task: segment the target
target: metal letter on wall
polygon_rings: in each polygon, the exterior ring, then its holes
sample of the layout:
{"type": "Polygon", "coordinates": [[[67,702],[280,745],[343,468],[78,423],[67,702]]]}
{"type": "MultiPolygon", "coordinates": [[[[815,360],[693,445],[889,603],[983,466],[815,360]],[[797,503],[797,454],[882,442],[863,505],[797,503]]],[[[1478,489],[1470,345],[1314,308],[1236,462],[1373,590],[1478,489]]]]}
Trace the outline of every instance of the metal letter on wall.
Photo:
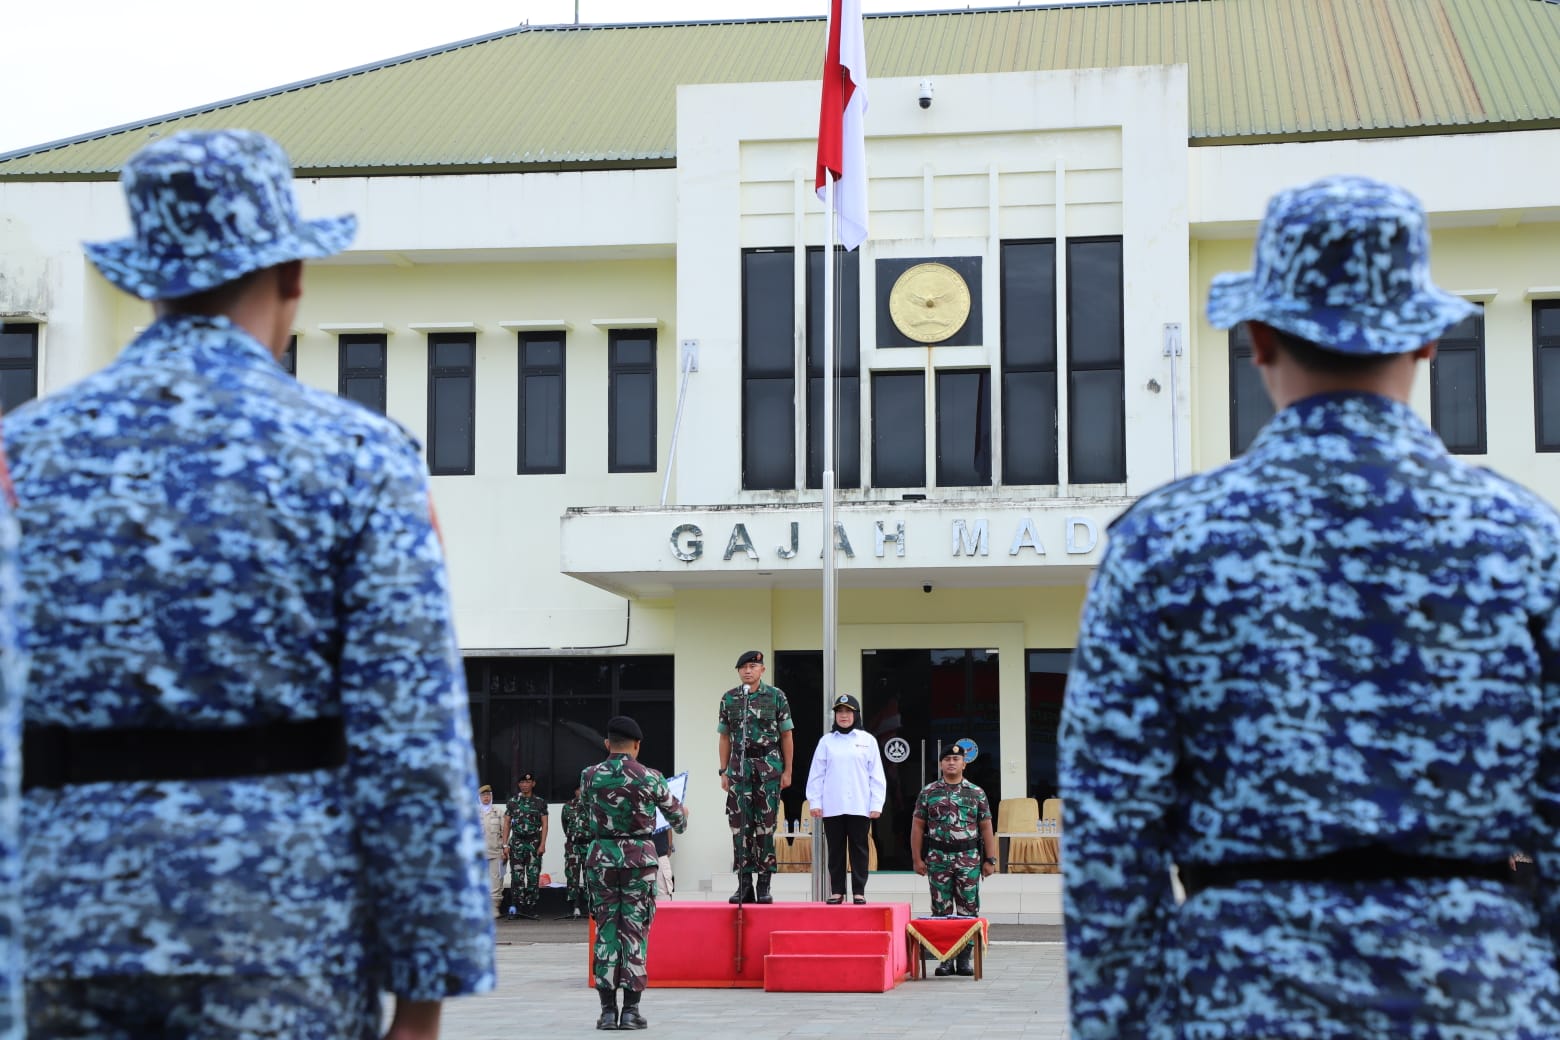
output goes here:
{"type": "Polygon", "coordinates": [[[1022,520],[1008,551],[1010,556],[1017,556],[1022,548],[1027,547],[1033,548],[1040,556],[1045,556],[1045,550],[1040,540],[1033,518],[1026,516],[1022,520]]]}
{"type": "MultiPolygon", "coordinates": [[[[854,554],[853,549],[851,544],[840,521],[835,521],[836,544],[836,548],[844,553],[847,559],[854,559],[854,554]]],[[[823,552],[820,550],[819,558],[822,559],[823,552]]]]}
{"type": "Polygon", "coordinates": [[[694,524],[682,524],[673,529],[670,540],[673,554],[678,560],[685,562],[693,562],[701,557],[703,551],[702,530],[694,524]],[[688,536],[686,543],[680,543],[682,536],[688,536]]]}
{"type": "Polygon", "coordinates": [[[896,522],[896,534],[886,534],[884,521],[877,521],[875,525],[875,555],[880,558],[884,557],[886,543],[891,541],[896,544],[896,556],[901,558],[906,556],[905,533],[905,527],[903,521],[896,522]]]}
{"type": "Polygon", "coordinates": [[[988,521],[982,517],[969,526],[964,519],[953,520],[952,537],[952,555],[956,557],[962,555],[977,556],[989,556],[989,530],[988,521]]]}
{"type": "Polygon", "coordinates": [[[759,554],[755,548],[744,524],[738,523],[734,527],[723,557],[724,561],[729,561],[736,552],[743,551],[752,560],[759,560],[759,554]]]}
{"type": "Polygon", "coordinates": [[[790,541],[789,548],[783,545],[777,547],[777,553],[780,558],[788,560],[797,556],[799,540],[799,522],[792,521],[790,525],[790,541]]]}
{"type": "Polygon", "coordinates": [[[1098,533],[1096,525],[1092,519],[1085,517],[1068,517],[1066,524],[1066,551],[1070,554],[1085,554],[1093,550],[1098,543],[1098,533]],[[1076,539],[1076,532],[1080,527],[1085,531],[1087,539],[1086,545],[1076,539]]]}

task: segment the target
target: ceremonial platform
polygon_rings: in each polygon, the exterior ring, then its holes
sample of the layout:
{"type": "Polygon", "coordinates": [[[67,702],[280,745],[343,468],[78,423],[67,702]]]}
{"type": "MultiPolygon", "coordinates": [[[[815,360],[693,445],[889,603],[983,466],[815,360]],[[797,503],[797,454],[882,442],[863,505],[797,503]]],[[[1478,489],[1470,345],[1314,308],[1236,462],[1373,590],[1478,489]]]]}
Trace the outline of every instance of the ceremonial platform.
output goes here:
{"type": "Polygon", "coordinates": [[[906,937],[911,911],[909,902],[832,906],[816,902],[783,902],[743,905],[740,917],[740,967],[738,956],[738,907],[727,902],[667,902],[658,906],[650,931],[647,971],[651,988],[761,988],[773,992],[886,992],[905,979],[910,968],[906,937]]]}

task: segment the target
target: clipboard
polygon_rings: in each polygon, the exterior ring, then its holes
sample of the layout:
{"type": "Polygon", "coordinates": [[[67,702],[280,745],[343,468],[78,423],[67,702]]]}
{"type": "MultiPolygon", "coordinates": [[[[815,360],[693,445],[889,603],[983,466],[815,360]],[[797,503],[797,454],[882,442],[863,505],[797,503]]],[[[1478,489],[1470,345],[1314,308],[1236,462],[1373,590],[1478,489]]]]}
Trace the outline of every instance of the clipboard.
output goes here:
{"type": "MultiPolygon", "coordinates": [[[[665,779],[672,795],[680,803],[684,802],[689,773],[685,771],[665,779]]],[[[654,833],[659,833],[668,829],[670,825],[658,807],[656,811],[654,833]]]]}

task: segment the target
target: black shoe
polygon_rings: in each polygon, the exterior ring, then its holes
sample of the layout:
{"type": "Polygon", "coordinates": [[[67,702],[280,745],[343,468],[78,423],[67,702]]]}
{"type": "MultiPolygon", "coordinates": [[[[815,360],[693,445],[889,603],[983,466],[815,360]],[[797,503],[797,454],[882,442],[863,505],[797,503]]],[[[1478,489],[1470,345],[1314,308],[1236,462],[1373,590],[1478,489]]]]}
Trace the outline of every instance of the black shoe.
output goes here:
{"type": "Polygon", "coordinates": [[[749,903],[755,901],[755,895],[751,875],[741,875],[737,892],[728,898],[728,903],[733,904],[749,903]]]}
{"type": "Polygon", "coordinates": [[[528,910],[520,910],[517,916],[528,920],[535,921],[539,919],[537,914],[528,910]]]}
{"type": "Polygon", "coordinates": [[[957,974],[961,976],[969,977],[974,975],[973,960],[973,948],[968,946],[958,955],[956,969],[957,974]]]}
{"type": "Polygon", "coordinates": [[[940,962],[938,967],[935,970],[934,975],[938,977],[946,977],[955,974],[955,966],[953,960],[949,960],[940,962]]]}
{"type": "Polygon", "coordinates": [[[596,1027],[599,1030],[618,1030],[618,1010],[616,1000],[616,989],[599,988],[597,992],[601,1002],[601,1010],[596,1027]]]}
{"type": "Polygon", "coordinates": [[[771,892],[771,875],[767,873],[760,873],[757,880],[756,897],[756,902],[762,904],[770,904],[774,902],[771,892]]]}
{"type": "Polygon", "coordinates": [[[621,1030],[637,1030],[647,1028],[648,1023],[639,1010],[637,1004],[625,1004],[620,1013],[617,1028],[621,1030]]]}

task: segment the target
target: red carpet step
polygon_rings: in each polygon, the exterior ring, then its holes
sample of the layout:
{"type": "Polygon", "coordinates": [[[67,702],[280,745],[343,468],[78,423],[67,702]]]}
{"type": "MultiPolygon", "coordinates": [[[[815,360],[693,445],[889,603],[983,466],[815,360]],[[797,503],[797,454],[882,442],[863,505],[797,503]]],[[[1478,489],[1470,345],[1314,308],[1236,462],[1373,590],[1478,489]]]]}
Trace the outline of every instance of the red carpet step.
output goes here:
{"type": "Polygon", "coordinates": [[[776,931],[771,934],[771,953],[765,958],[764,989],[770,992],[887,992],[899,982],[893,972],[894,938],[887,930],[848,932],[826,931],[776,931]]]}

